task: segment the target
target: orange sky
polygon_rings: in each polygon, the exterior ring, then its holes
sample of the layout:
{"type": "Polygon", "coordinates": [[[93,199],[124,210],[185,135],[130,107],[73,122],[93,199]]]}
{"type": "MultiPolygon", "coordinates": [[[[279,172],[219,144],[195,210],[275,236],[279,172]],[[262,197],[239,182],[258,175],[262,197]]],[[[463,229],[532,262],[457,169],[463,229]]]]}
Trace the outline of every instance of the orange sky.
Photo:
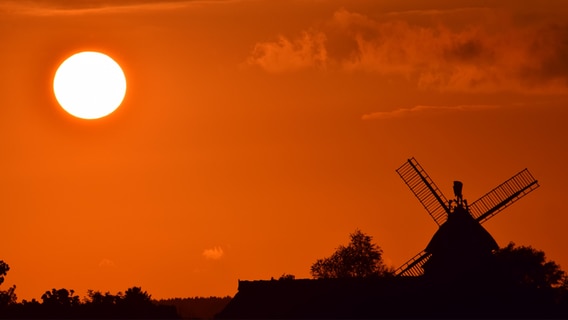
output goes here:
{"type": "Polygon", "coordinates": [[[18,299],[38,298],[48,289],[65,287],[85,296],[87,289],[115,292],[137,285],[158,298],[236,294],[238,279],[267,279],[287,273],[305,278],[313,261],[331,254],[357,228],[373,236],[388,263],[396,267],[424,248],[437,227],[394,170],[414,155],[449,199],[453,179],[464,181],[464,197],[471,202],[527,166],[542,186],[485,224],[499,244],[533,245],[568,270],[565,195],[568,178],[567,124],[568,114],[568,9],[563,1],[530,4],[513,1],[388,1],[366,0],[100,1],[25,0],[0,3],[0,182],[1,231],[0,258],[12,266],[3,288],[16,283],[18,299]],[[129,85],[123,105],[108,118],[88,121],[72,118],[57,105],[50,86],[57,66],[70,55],[83,50],[101,51],[113,57],[123,67],[129,85]]]}

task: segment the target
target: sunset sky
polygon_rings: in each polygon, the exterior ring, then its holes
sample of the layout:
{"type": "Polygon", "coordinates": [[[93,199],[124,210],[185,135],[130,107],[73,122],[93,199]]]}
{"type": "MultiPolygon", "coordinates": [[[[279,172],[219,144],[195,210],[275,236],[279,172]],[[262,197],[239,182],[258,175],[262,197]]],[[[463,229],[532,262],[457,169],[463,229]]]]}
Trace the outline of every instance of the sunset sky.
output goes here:
{"type": "Polygon", "coordinates": [[[542,186],[483,225],[503,247],[509,242],[536,247],[568,271],[568,212],[565,201],[568,190],[568,7],[565,1],[279,0],[176,1],[132,0],[5,0],[0,3],[0,213],[1,229],[0,256],[11,268],[0,291],[15,283],[19,300],[37,298],[52,288],[67,288],[84,297],[88,289],[114,293],[139,285],[155,298],[235,295],[239,280],[269,279],[285,273],[308,279],[311,263],[332,253],[357,228],[370,235],[383,250],[386,263],[396,268],[424,248],[438,227],[394,170],[414,156],[449,199],[453,197],[453,180],[464,181],[464,198],[472,202],[527,166],[542,186]],[[128,80],[125,102],[113,114],[98,120],[75,119],[60,108],[53,94],[53,76],[58,66],[69,56],[79,51],[101,51],[120,63],[128,80]]]}

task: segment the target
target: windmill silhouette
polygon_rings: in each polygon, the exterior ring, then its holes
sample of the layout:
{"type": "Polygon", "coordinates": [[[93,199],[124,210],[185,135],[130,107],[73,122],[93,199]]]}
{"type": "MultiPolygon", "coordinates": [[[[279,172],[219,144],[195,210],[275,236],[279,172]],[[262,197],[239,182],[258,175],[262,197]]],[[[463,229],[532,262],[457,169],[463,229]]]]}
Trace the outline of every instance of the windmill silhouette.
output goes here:
{"type": "Polygon", "coordinates": [[[415,159],[411,158],[400,167],[396,171],[425,208],[439,228],[426,248],[394,271],[397,276],[417,276],[425,274],[445,275],[462,272],[464,268],[476,268],[492,255],[492,251],[499,248],[492,236],[480,225],[488,220],[527,194],[539,187],[537,182],[526,168],[490,191],[476,201],[469,205],[462,195],[463,183],[455,180],[453,186],[455,199],[448,201],[426,172],[415,159]]]}

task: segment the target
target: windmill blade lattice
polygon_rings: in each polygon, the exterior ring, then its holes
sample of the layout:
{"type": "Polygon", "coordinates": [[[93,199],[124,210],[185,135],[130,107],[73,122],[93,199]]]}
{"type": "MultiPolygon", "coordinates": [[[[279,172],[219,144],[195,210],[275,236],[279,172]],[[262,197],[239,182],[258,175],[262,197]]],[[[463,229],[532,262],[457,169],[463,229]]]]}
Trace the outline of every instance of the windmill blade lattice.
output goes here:
{"type": "Polygon", "coordinates": [[[539,187],[538,181],[531,175],[528,169],[524,169],[483,196],[469,206],[470,213],[479,223],[483,223],[510,205],[523,197],[527,194],[539,187]]]}
{"type": "Polygon", "coordinates": [[[427,262],[431,255],[432,254],[422,251],[408,261],[404,264],[395,270],[395,276],[420,276],[424,274],[423,265],[427,262]]]}
{"type": "Polygon", "coordinates": [[[448,201],[425,171],[415,159],[411,158],[400,167],[396,171],[431,216],[438,226],[442,225],[447,219],[447,214],[449,213],[449,209],[447,206],[448,201]]]}

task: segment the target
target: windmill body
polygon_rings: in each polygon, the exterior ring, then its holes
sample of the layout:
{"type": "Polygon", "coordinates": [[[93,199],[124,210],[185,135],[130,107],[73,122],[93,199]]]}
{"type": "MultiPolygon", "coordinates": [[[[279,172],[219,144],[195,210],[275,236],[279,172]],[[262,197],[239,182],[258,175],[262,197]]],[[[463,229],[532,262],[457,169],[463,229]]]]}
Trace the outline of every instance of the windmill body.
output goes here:
{"type": "Polygon", "coordinates": [[[432,256],[425,263],[423,267],[425,275],[442,276],[451,276],[457,273],[465,272],[478,269],[481,265],[485,265],[489,263],[492,257],[492,252],[498,248],[497,243],[487,230],[469,214],[466,207],[462,206],[457,206],[451,210],[446,222],[440,226],[424,250],[424,251],[432,256]]]}
{"type": "Polygon", "coordinates": [[[399,276],[417,276],[422,275],[447,277],[461,273],[477,270],[491,264],[493,250],[499,249],[497,243],[482,225],[486,221],[522,197],[538,187],[538,183],[529,172],[525,169],[492,190],[470,205],[464,200],[462,195],[463,183],[455,180],[453,188],[455,199],[448,201],[426,172],[415,159],[411,158],[396,171],[422,204],[439,228],[425,249],[396,270],[395,274],[399,276]]]}

